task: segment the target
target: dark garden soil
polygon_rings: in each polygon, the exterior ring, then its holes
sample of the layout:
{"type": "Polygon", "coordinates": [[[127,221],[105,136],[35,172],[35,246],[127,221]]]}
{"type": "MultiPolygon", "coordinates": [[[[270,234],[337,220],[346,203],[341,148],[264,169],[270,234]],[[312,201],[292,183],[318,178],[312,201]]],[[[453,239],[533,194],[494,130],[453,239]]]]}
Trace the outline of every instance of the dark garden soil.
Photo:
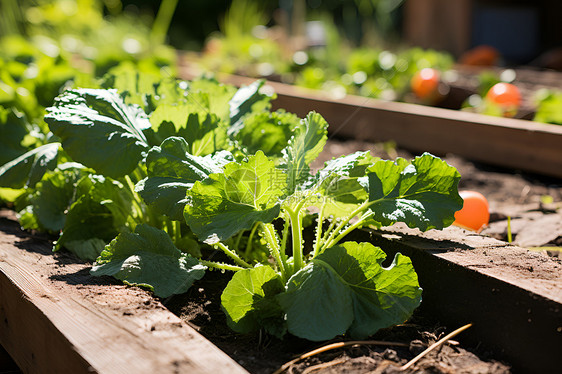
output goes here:
{"type": "MultiPolygon", "coordinates": [[[[512,232],[515,244],[526,247],[562,245],[562,188],[561,181],[507,170],[498,170],[446,154],[445,159],[459,170],[462,176],[460,189],[478,190],[489,199],[492,221],[489,227],[481,233],[505,240],[507,232],[506,216],[512,217],[512,232]]],[[[228,329],[220,304],[220,294],[230,276],[214,270],[197,282],[187,293],[159,301],[252,373],[272,373],[287,362],[304,353],[333,342],[311,342],[289,336],[283,341],[261,334],[243,336],[228,329]]],[[[417,310],[411,320],[404,324],[380,331],[369,339],[388,342],[380,345],[358,344],[325,352],[294,363],[286,369],[286,373],[399,373],[398,368],[436,341],[460,326],[446,326],[417,310]]],[[[85,265],[79,265],[72,255],[60,252],[53,255],[53,260],[41,259],[53,265],[52,282],[56,284],[75,284],[77,293],[111,307],[114,312],[124,314],[140,307],[147,313],[162,306],[145,291],[134,287],[125,287],[108,278],[91,278],[85,265]],[[122,295],[128,292],[143,296],[143,305],[127,305],[127,298],[122,295]],[[108,287],[120,289],[119,298],[112,298],[107,291],[108,287]],[[68,279],[66,267],[71,268],[72,279],[68,279]]],[[[413,368],[400,373],[510,373],[509,363],[499,363],[485,351],[463,344],[462,333],[418,362],[413,368]]],[[[347,141],[330,140],[327,145],[319,163],[313,166],[318,169],[323,161],[359,150],[371,150],[374,155],[386,158],[401,156],[410,159],[412,155],[386,145],[347,141]]],[[[45,243],[49,238],[40,235],[25,239],[21,234],[17,234],[17,224],[12,221],[13,213],[8,218],[0,217],[0,231],[23,238],[20,246],[34,255],[38,243],[45,243]]],[[[536,255],[557,263],[556,268],[561,269],[557,250],[536,250],[536,255]]],[[[452,231],[461,238],[468,233],[461,229],[452,231]]],[[[557,279],[561,273],[551,272],[545,275],[557,279]]]]}
{"type": "MultiPolygon", "coordinates": [[[[562,188],[561,181],[480,165],[448,154],[445,159],[459,170],[462,176],[459,189],[478,190],[489,199],[493,222],[483,233],[505,241],[507,234],[507,215],[512,217],[512,233],[515,243],[523,237],[527,246],[537,246],[561,244],[562,234],[561,212],[562,188]],[[548,236],[539,228],[545,228],[547,219],[550,223],[548,236]],[[531,234],[531,227],[538,231],[536,235],[531,234]]],[[[313,343],[290,336],[284,342],[262,334],[243,336],[231,331],[226,325],[225,317],[220,308],[220,292],[228,280],[219,272],[212,272],[186,294],[174,297],[166,302],[166,306],[198,330],[252,373],[272,373],[285,363],[304,353],[333,342],[313,343]]],[[[443,326],[429,316],[416,312],[411,320],[405,324],[380,331],[369,339],[403,343],[405,347],[359,344],[326,352],[292,364],[285,371],[290,373],[399,373],[398,367],[404,364],[437,340],[460,326],[443,326]]],[[[421,373],[509,373],[509,366],[495,361],[487,353],[458,345],[443,346],[422,360],[411,369],[403,372],[421,373]]],[[[314,168],[318,170],[327,159],[359,150],[370,150],[372,154],[387,159],[399,156],[409,159],[414,156],[407,152],[394,149],[390,144],[376,144],[353,141],[330,140],[314,168]]],[[[558,256],[558,251],[537,250],[536,256],[558,256]]],[[[545,277],[558,277],[560,273],[544,272],[545,277]]],[[[463,230],[452,230],[460,237],[468,233],[463,230]]],[[[456,338],[462,342],[462,335],[456,338]]],[[[552,258],[557,264],[561,261],[552,258]]]]}

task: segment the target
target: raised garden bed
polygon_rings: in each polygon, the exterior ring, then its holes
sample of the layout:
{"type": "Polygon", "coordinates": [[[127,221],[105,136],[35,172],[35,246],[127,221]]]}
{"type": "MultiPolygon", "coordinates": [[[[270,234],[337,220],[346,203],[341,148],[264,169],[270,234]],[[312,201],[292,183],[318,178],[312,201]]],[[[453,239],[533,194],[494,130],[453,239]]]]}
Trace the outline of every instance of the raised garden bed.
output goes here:
{"type": "MultiPolygon", "coordinates": [[[[238,354],[256,345],[238,345],[245,340],[234,338],[234,333],[225,333],[228,343],[223,345],[214,325],[200,322],[208,315],[213,323],[218,319],[207,308],[220,312],[217,295],[211,293],[207,282],[223,282],[228,278],[217,272],[195,284],[188,293],[197,302],[186,301],[195,309],[184,314],[185,307],[171,303],[180,297],[160,301],[171,306],[175,312],[185,317],[186,324],[165,310],[161,303],[140,289],[121,286],[106,278],[91,279],[88,266],[63,253],[49,258],[51,243],[48,237],[23,234],[10,218],[2,218],[5,225],[2,246],[2,314],[3,320],[2,343],[24,371],[60,370],[111,372],[128,371],[173,371],[190,370],[201,372],[224,370],[245,372],[241,367],[195,333],[189,326],[204,332],[215,331],[207,336],[251,372],[270,372],[289,358],[279,355],[261,359],[257,368],[250,364],[255,353],[243,357],[238,354]],[[24,345],[25,340],[34,341],[32,345],[24,345]]],[[[340,366],[344,372],[348,364],[371,370],[375,360],[377,370],[390,370],[410,359],[415,351],[437,337],[440,328],[434,329],[424,323],[428,316],[450,330],[469,321],[479,326],[465,340],[469,346],[479,345],[494,358],[504,360],[517,371],[551,370],[560,337],[559,260],[482,237],[470,238],[461,230],[449,229],[440,235],[430,232],[420,237],[411,231],[398,228],[372,235],[362,230],[354,235],[385,247],[390,254],[399,251],[412,256],[425,290],[425,305],[413,321],[425,334],[407,334],[407,349],[363,351],[369,359],[325,358],[325,367],[340,366]],[[489,322],[502,319],[514,324],[528,323],[530,330],[518,328],[516,332],[495,330],[502,326],[489,322]],[[529,338],[534,339],[541,335],[537,350],[527,350],[522,355],[520,341],[529,338]],[[472,305],[497,305],[499,309],[481,310],[475,317],[472,305]],[[506,310],[513,314],[513,321],[503,317],[506,310]],[[507,259],[518,259],[512,265],[507,259]]],[[[446,347],[430,362],[421,362],[409,372],[442,366],[449,371],[463,371],[467,362],[453,363],[457,351],[473,358],[458,347],[446,347]]],[[[308,349],[311,345],[295,339],[282,343],[257,335],[260,348],[290,347],[289,354],[308,349]]],[[[359,122],[355,116],[368,109],[348,104],[346,118],[363,126],[379,111],[389,114],[393,110],[379,108],[359,122]]],[[[346,103],[325,101],[317,107],[308,102],[308,109],[326,110],[336,126],[332,134],[337,136],[340,112],[329,109],[346,103]]],[[[412,324],[384,330],[374,337],[395,340],[412,324]]],[[[488,372],[506,371],[505,367],[498,363],[483,364],[488,372]]],[[[291,370],[309,372],[323,367],[306,368],[312,361],[298,366],[291,366],[291,370]]],[[[416,116],[413,106],[409,113],[400,112],[401,117],[415,121],[416,116]]],[[[356,128],[350,134],[369,139],[356,128]]],[[[415,151],[428,149],[422,142],[420,148],[408,147],[415,151]]],[[[300,114],[300,109],[282,105],[300,114]]],[[[224,318],[218,318],[220,325],[224,327],[224,318]]],[[[296,102],[307,100],[292,96],[296,102]]]]}
{"type": "Polygon", "coordinates": [[[53,256],[51,240],[43,236],[35,236],[21,231],[13,212],[2,210],[0,219],[0,343],[13,358],[22,371],[28,373],[175,373],[179,372],[202,373],[220,372],[239,373],[245,372],[239,365],[210,343],[184,322],[167,310],[146,291],[117,284],[106,279],[100,280],[89,275],[90,265],[81,262],[74,257],[63,253],[53,256]]]}
{"type": "MultiPolygon", "coordinates": [[[[340,99],[334,99],[319,91],[305,89],[276,82],[266,82],[277,95],[273,109],[283,108],[302,117],[312,110],[321,113],[330,124],[331,136],[349,137],[366,141],[393,141],[403,148],[415,152],[427,151],[439,155],[451,153],[488,164],[562,178],[562,126],[558,126],[523,120],[490,116],[413,104],[385,101],[349,95],[340,99]]],[[[218,74],[218,78],[224,82],[240,86],[249,84],[256,79],[238,76],[218,74]]],[[[189,64],[180,69],[180,77],[188,79],[198,76],[200,72],[194,71],[189,64]]]]}
{"type": "MultiPolygon", "coordinates": [[[[199,335],[190,325],[200,330],[252,372],[270,373],[294,353],[301,353],[318,345],[294,339],[284,343],[264,337],[259,344],[256,336],[245,338],[216,325],[222,322],[216,296],[211,295],[212,288],[203,290],[196,284],[186,295],[159,301],[143,290],[119,285],[107,278],[92,278],[88,273],[89,266],[64,253],[50,254],[50,241],[43,237],[21,232],[11,212],[3,211],[0,223],[2,260],[0,265],[2,344],[24,372],[97,372],[104,373],[127,372],[179,372],[186,370],[199,373],[222,372],[246,372],[240,366],[199,335]],[[182,310],[189,322],[182,321],[165,309],[162,302],[181,314],[182,310]],[[248,344],[258,346],[256,351],[246,351],[248,344]],[[186,313],[196,305],[199,312],[186,313]],[[259,360],[269,353],[269,360],[259,360]]],[[[385,232],[357,232],[356,238],[380,245],[390,252],[399,251],[412,257],[424,291],[424,302],[413,323],[429,319],[454,328],[470,322],[474,325],[456,339],[464,346],[473,347],[513,366],[514,372],[554,372],[562,335],[560,262],[489,238],[467,234],[456,228],[422,234],[408,229],[396,228],[385,232]]],[[[343,355],[325,354],[319,358],[334,368],[372,369],[383,361],[405,362],[415,351],[410,343],[410,349],[384,347],[377,352],[376,348],[353,348],[343,355]]],[[[438,367],[446,362],[453,368],[463,368],[462,360],[454,364],[449,360],[464,351],[453,346],[427,361],[421,361],[416,368],[438,367]]],[[[411,339],[422,326],[406,325],[376,334],[388,341],[404,335],[411,339]]],[[[489,372],[507,372],[502,364],[477,362],[489,372]]],[[[294,372],[302,372],[307,366],[319,364],[318,357],[294,366],[294,372]]],[[[207,282],[221,282],[221,273],[212,273],[207,282]]]]}

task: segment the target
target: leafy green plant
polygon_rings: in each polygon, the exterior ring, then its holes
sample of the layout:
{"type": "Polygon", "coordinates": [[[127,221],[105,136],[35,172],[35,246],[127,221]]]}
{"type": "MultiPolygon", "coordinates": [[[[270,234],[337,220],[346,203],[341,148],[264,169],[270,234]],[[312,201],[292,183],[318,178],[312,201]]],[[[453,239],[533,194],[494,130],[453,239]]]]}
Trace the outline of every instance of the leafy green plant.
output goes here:
{"type": "MultiPolygon", "coordinates": [[[[427,153],[409,163],[401,158],[394,162],[372,158],[366,151],[332,160],[315,175],[308,167],[321,151],[326,140],[326,122],[317,113],[310,113],[295,129],[295,134],[283,150],[281,160],[269,159],[261,150],[238,161],[230,161],[220,154],[218,162],[210,158],[191,155],[187,150],[189,145],[181,138],[169,138],[149,151],[160,167],[167,167],[168,180],[171,184],[174,176],[180,176],[172,186],[150,176],[136,187],[150,203],[167,208],[171,218],[178,219],[181,208],[188,227],[202,242],[224,252],[226,262],[201,259],[199,263],[205,267],[236,272],[222,294],[222,304],[230,325],[235,331],[248,332],[262,328],[274,335],[281,336],[287,332],[312,340],[322,340],[346,333],[356,336],[367,336],[381,328],[406,320],[422,299],[415,272],[409,259],[401,255],[395,257],[390,267],[383,267],[384,251],[367,243],[341,242],[354,229],[367,225],[378,227],[400,222],[425,230],[446,227],[454,221],[453,213],[463,205],[456,188],[460,176],[456,170],[427,153]],[[303,240],[304,221],[313,209],[317,210],[315,240],[308,254],[303,240]]],[[[108,256],[102,260],[110,268],[123,260],[108,256]]],[[[118,246],[123,239],[118,237],[112,246],[118,246]]]]}
{"type": "Polygon", "coordinates": [[[367,226],[380,227],[399,222],[424,230],[449,226],[462,203],[457,191],[458,171],[427,153],[413,160],[382,161],[363,151],[329,161],[317,174],[309,166],[322,150],[327,139],[327,123],[318,113],[310,113],[304,120],[283,111],[271,112],[270,97],[259,92],[263,81],[236,90],[207,79],[189,82],[168,81],[150,74],[137,74],[130,68],[120,68],[97,84],[103,88],[66,89],[46,111],[45,121],[54,135],[44,143],[0,167],[0,185],[23,190],[15,202],[23,227],[60,234],[53,250],[68,249],[87,261],[95,260],[92,275],[111,275],[128,284],[141,285],[164,297],[184,292],[209,269],[236,272],[222,294],[222,304],[230,326],[241,333],[261,329],[279,337],[289,333],[312,340],[324,340],[340,334],[367,336],[383,327],[404,321],[421,302],[421,290],[409,258],[397,254],[389,267],[383,266],[385,252],[367,243],[344,242],[345,237],[356,228],[367,226]],[[304,241],[306,226],[313,227],[315,240],[309,244],[304,241]]]}
{"type": "Polygon", "coordinates": [[[539,91],[535,94],[536,110],[534,120],[540,122],[562,125],[562,91],[544,89],[539,91]]]}

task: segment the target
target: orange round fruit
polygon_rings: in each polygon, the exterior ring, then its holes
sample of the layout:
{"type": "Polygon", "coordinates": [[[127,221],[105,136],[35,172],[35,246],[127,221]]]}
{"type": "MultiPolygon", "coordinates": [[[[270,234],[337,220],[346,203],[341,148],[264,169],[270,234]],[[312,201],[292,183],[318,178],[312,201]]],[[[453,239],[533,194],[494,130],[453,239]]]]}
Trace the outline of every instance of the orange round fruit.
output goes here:
{"type": "Polygon", "coordinates": [[[462,191],[458,193],[464,199],[463,208],[454,214],[455,220],[453,224],[460,227],[478,232],[488,225],[490,216],[489,209],[489,205],[487,200],[481,193],[474,191],[462,191]]]}
{"type": "Polygon", "coordinates": [[[438,93],[438,89],[440,81],[440,74],[437,70],[430,68],[424,68],[413,75],[411,82],[411,88],[413,93],[419,98],[424,100],[428,100],[434,98],[438,93]]]}
{"type": "Polygon", "coordinates": [[[493,104],[499,106],[503,110],[505,114],[510,116],[516,113],[521,103],[521,95],[519,89],[514,85],[509,83],[505,83],[501,82],[503,83],[498,83],[491,87],[486,95],[486,99],[493,104]]]}

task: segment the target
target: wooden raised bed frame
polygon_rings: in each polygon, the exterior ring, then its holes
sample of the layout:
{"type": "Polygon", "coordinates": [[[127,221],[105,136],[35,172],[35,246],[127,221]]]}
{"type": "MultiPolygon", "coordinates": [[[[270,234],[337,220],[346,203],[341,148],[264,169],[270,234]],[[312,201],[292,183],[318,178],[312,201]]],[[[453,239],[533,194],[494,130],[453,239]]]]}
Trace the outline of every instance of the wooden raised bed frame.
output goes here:
{"type": "MultiPolygon", "coordinates": [[[[96,373],[246,373],[244,369],[165,308],[146,291],[117,284],[113,285],[101,284],[88,274],[89,265],[80,263],[64,253],[54,255],[50,252],[51,244],[20,230],[12,212],[0,211],[0,343],[25,373],[50,373],[55,372],[96,373]]],[[[538,279],[534,276],[540,271],[561,272],[561,266],[553,262],[538,262],[536,254],[493,239],[477,236],[467,236],[454,227],[441,232],[432,231],[420,235],[418,231],[398,228],[385,232],[357,231],[352,239],[370,241],[382,247],[390,254],[399,251],[411,257],[424,289],[422,308],[434,318],[454,328],[471,321],[473,325],[460,339],[474,345],[478,344],[519,371],[528,372],[550,372],[554,369],[562,337],[562,278],[538,279]],[[516,257],[520,260],[513,264],[507,259],[516,257]],[[528,263],[530,267],[521,267],[521,263],[528,263]]]]}
{"type": "MultiPolygon", "coordinates": [[[[175,372],[206,373],[245,373],[245,370],[144,291],[119,285],[99,286],[88,274],[89,266],[50,254],[50,243],[36,239],[20,230],[12,212],[2,211],[0,215],[0,343],[24,372],[170,373],[175,372]]],[[[556,364],[562,340],[562,278],[537,279],[533,267],[547,267],[546,271],[561,273],[561,265],[540,263],[532,253],[489,238],[461,235],[452,227],[437,238],[431,231],[423,235],[411,230],[395,229],[385,233],[360,231],[355,234],[357,239],[369,240],[391,253],[399,251],[411,257],[424,289],[423,309],[452,328],[470,321],[475,325],[462,336],[467,341],[480,344],[499,358],[505,360],[517,370],[525,372],[551,372],[559,368],[556,364]],[[515,255],[531,267],[516,267],[506,260],[515,255]]],[[[311,109],[321,113],[331,125],[331,134],[373,141],[393,140],[402,147],[415,151],[429,151],[438,155],[450,152],[475,160],[562,178],[562,127],[525,121],[492,117],[435,108],[349,96],[339,100],[330,99],[318,93],[270,82],[278,97],[273,106],[305,116],[311,109]]],[[[252,82],[249,78],[227,76],[220,79],[240,86],[252,82]]],[[[187,79],[195,75],[185,69],[181,74],[187,79]]]]}
{"type": "MultiPolygon", "coordinates": [[[[476,161],[508,168],[562,178],[562,126],[515,119],[496,117],[466,112],[398,102],[392,102],[350,95],[340,99],[334,99],[322,92],[270,81],[266,82],[278,96],[273,103],[274,109],[281,108],[303,117],[310,111],[321,113],[330,125],[329,130],[331,136],[340,136],[366,141],[394,141],[399,147],[415,152],[430,152],[439,156],[451,153],[476,161]]],[[[256,79],[232,75],[216,74],[220,81],[238,86],[251,84],[256,79]]],[[[189,64],[180,69],[180,76],[185,79],[193,79],[201,74],[193,70],[189,64]]]]}
{"type": "Polygon", "coordinates": [[[98,288],[88,273],[89,265],[65,260],[65,254],[54,256],[51,251],[52,246],[48,241],[36,239],[20,230],[12,212],[0,210],[0,343],[12,357],[24,373],[167,373],[247,373],[244,369],[203,337],[187,324],[167,310],[146,291],[119,285],[98,288]]]}

